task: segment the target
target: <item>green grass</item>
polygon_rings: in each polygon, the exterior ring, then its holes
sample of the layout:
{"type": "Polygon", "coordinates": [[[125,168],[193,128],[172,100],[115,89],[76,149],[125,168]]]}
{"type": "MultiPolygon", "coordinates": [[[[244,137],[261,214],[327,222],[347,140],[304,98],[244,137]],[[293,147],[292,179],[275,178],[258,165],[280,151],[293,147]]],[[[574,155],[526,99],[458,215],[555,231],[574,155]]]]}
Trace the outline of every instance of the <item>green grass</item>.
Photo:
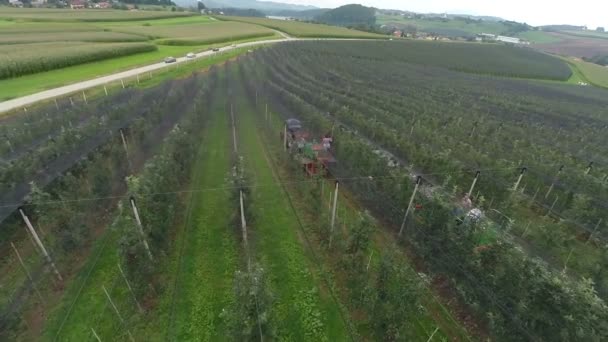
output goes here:
{"type": "Polygon", "coordinates": [[[527,31],[519,34],[518,33],[518,37],[525,39],[535,44],[552,43],[557,43],[563,40],[558,37],[550,34],[546,32],[540,31],[527,31]]]}
{"type": "Polygon", "coordinates": [[[122,32],[146,36],[152,38],[166,38],[157,41],[157,44],[166,45],[197,45],[214,43],[231,40],[264,36],[272,36],[274,32],[266,28],[260,26],[243,23],[219,22],[196,24],[164,25],[144,26],[140,25],[136,26],[120,26],[113,29],[122,32]]]}
{"type": "Polygon", "coordinates": [[[124,21],[122,22],[98,23],[97,24],[103,27],[111,28],[123,26],[132,26],[136,25],[147,26],[156,26],[179,25],[199,24],[208,23],[215,23],[216,21],[207,16],[190,16],[186,17],[180,17],[149,20],[124,21]]]}
{"type": "Polygon", "coordinates": [[[315,24],[293,21],[279,20],[263,18],[246,17],[218,16],[217,19],[224,20],[251,23],[282,31],[290,35],[298,37],[316,37],[323,38],[327,37],[344,38],[372,38],[383,39],[387,38],[386,36],[334,26],[315,24]]]}
{"type": "MultiPolygon", "coordinates": [[[[193,193],[192,214],[187,235],[183,237],[185,243],[181,269],[177,280],[179,284],[172,329],[168,335],[169,340],[186,341],[196,340],[211,341],[221,339],[225,333],[225,327],[219,317],[220,311],[229,304],[233,296],[232,287],[232,279],[238,265],[237,255],[238,245],[234,229],[231,225],[235,213],[236,203],[230,203],[230,192],[222,190],[197,192],[193,193]]],[[[215,97],[212,115],[202,143],[200,160],[193,174],[195,178],[193,182],[195,188],[215,188],[222,185],[230,167],[230,141],[229,126],[222,98],[215,97]]]]}
{"type": "Polygon", "coordinates": [[[592,84],[596,86],[601,87],[608,88],[608,67],[601,66],[596,64],[587,62],[576,58],[570,58],[566,59],[571,66],[575,74],[579,75],[580,81],[592,84]]]}
{"type": "MultiPolygon", "coordinates": [[[[256,257],[268,271],[273,290],[277,294],[271,317],[273,323],[277,326],[279,339],[321,341],[319,340],[343,341],[348,339],[347,328],[341,318],[340,309],[325,290],[320,289],[310,269],[314,265],[302,246],[303,242],[298,235],[298,224],[294,213],[286,201],[285,194],[279,185],[253,188],[250,198],[254,221],[249,229],[255,239],[253,243],[256,257]],[[323,323],[322,327],[317,327],[315,322],[323,323]]],[[[264,154],[265,147],[255,129],[256,125],[252,110],[252,104],[244,101],[244,97],[238,96],[235,114],[239,127],[239,153],[245,156],[245,164],[253,178],[251,182],[261,184],[276,184],[277,180],[274,176],[270,165],[264,154]]]]}
{"type": "Polygon", "coordinates": [[[56,21],[60,22],[73,21],[103,22],[104,21],[121,21],[168,18],[190,16],[195,15],[190,12],[149,11],[134,11],[116,10],[94,9],[75,10],[66,9],[28,8],[0,7],[0,18],[7,19],[31,21],[48,21],[52,22],[56,21]]]}
{"type": "Polygon", "coordinates": [[[599,32],[595,31],[584,31],[580,30],[582,31],[560,31],[560,33],[572,36],[587,38],[591,38],[608,39],[608,33],[599,32]]]}

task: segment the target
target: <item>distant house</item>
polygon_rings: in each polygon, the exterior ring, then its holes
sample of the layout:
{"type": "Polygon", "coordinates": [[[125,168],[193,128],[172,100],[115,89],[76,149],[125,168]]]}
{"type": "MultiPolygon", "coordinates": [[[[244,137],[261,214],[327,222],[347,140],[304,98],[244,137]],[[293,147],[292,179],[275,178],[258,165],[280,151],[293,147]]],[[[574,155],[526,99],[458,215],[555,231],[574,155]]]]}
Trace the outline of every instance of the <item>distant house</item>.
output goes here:
{"type": "Polygon", "coordinates": [[[399,30],[395,30],[393,33],[393,36],[396,37],[402,37],[403,35],[403,31],[399,30]]]}
{"type": "Polygon", "coordinates": [[[80,0],[72,0],[70,4],[71,9],[83,9],[86,7],[86,3],[84,1],[80,0]]]}
{"type": "Polygon", "coordinates": [[[16,7],[23,7],[23,5],[22,1],[18,0],[9,0],[9,4],[16,7]]]}
{"type": "Polygon", "coordinates": [[[111,7],[111,4],[108,2],[100,2],[94,5],[94,7],[98,9],[107,9],[111,7]]]}

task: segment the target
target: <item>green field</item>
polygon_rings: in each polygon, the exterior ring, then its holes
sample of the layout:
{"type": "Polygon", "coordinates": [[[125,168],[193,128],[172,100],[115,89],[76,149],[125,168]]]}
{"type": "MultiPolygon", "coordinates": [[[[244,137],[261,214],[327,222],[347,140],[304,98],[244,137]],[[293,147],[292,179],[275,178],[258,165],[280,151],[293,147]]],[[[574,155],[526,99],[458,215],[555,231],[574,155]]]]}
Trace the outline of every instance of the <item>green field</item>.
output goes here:
{"type": "Polygon", "coordinates": [[[68,42],[72,41],[81,42],[130,42],[145,41],[149,39],[145,36],[118,32],[97,31],[73,32],[55,32],[49,33],[35,32],[19,34],[8,34],[0,31],[0,45],[7,44],[23,44],[43,42],[68,42]]]}
{"type": "Polygon", "coordinates": [[[518,34],[518,37],[525,39],[534,44],[551,43],[556,43],[562,40],[558,37],[542,31],[527,31],[518,34]]]}
{"type": "Polygon", "coordinates": [[[301,22],[261,18],[245,17],[223,16],[217,16],[216,18],[220,20],[237,21],[255,24],[282,31],[290,35],[297,37],[312,37],[327,38],[331,37],[338,38],[374,38],[381,39],[387,37],[381,35],[339,27],[319,24],[314,24],[301,22]]]}
{"type": "MultiPolygon", "coordinates": [[[[357,45],[356,52],[360,57],[373,61],[381,58],[387,61],[403,63],[410,63],[443,68],[469,73],[486,74],[513,77],[547,79],[565,81],[571,77],[571,71],[567,64],[555,57],[529,49],[525,49],[499,44],[486,44],[459,42],[440,42],[413,40],[406,40],[402,41],[371,41],[361,42],[368,48],[362,52],[357,45]]],[[[355,55],[355,47],[345,42],[321,42],[326,48],[326,53],[341,53],[346,52],[355,55]]]]}
{"type": "Polygon", "coordinates": [[[582,74],[582,81],[604,88],[608,88],[608,67],[606,67],[592,63],[586,62],[577,58],[568,58],[567,61],[573,65],[576,70],[582,74]]]}
{"type": "Polygon", "coordinates": [[[50,43],[18,44],[0,45],[0,79],[16,78],[20,76],[64,68],[69,66],[104,60],[109,60],[125,56],[157,51],[157,46],[149,43],[91,43],[69,42],[54,42],[50,43]]]}
{"type": "Polygon", "coordinates": [[[264,27],[244,23],[226,22],[217,22],[198,24],[187,22],[180,24],[169,24],[149,26],[140,25],[136,26],[120,26],[113,29],[117,31],[149,37],[151,39],[157,39],[156,43],[160,45],[199,45],[216,43],[226,41],[233,41],[241,39],[272,36],[275,32],[264,27]]]}
{"type": "Polygon", "coordinates": [[[150,11],[132,11],[116,10],[94,9],[87,9],[74,11],[70,9],[47,9],[25,8],[0,7],[0,18],[5,19],[16,20],[54,22],[64,22],[68,21],[77,22],[99,22],[140,20],[170,18],[193,16],[191,12],[150,11]]]}

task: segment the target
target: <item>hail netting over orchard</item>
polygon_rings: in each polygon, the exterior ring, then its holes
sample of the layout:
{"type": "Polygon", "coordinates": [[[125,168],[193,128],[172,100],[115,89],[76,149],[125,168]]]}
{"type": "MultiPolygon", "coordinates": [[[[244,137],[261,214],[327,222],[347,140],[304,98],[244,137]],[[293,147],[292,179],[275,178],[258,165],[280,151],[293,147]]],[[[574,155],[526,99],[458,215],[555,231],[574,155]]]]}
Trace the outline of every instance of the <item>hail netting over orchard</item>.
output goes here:
{"type": "Polygon", "coordinates": [[[549,56],[498,46],[506,58],[477,70],[465,59],[477,60],[474,46],[469,52],[457,50],[452,60],[450,44],[423,46],[434,58],[422,59],[415,53],[395,53],[400,49],[406,50],[408,43],[374,42],[294,42],[254,54],[256,68],[264,67],[258,81],[272,106],[278,106],[284,119],[296,118],[317,134],[336,132],[336,166],[329,171],[336,177],[346,179],[355,175],[370,175],[369,180],[340,181],[340,185],[351,189],[371,208],[399,229],[409,202],[413,201],[416,209],[406,217],[403,238],[436,274],[449,277],[481,317],[486,317],[493,336],[508,340],[533,339],[577,339],[581,330],[590,339],[608,336],[607,316],[608,278],[604,271],[606,226],[608,195],[607,187],[608,155],[606,150],[608,97],[604,90],[480,75],[486,74],[565,79],[570,73],[562,62],[549,56]],[[520,69],[520,63],[528,57],[555,66],[553,70],[544,68],[520,69]],[[461,218],[458,209],[466,195],[475,209],[474,214],[461,218]],[[422,175],[422,184],[416,195],[416,175],[422,175]],[[543,301],[542,291],[550,291],[552,300],[543,301]],[[577,316],[571,320],[563,318],[562,311],[577,316]],[[373,175],[388,175],[395,177],[374,179],[373,175]]]}
{"type": "Polygon", "coordinates": [[[150,193],[174,191],[183,186],[195,155],[192,140],[196,140],[206,117],[202,103],[208,100],[209,90],[217,75],[212,69],[206,76],[194,75],[181,80],[169,81],[145,90],[124,89],[94,98],[73,98],[59,99],[46,106],[2,118],[0,221],[0,244],[2,251],[2,284],[6,284],[0,291],[0,339],[34,338],[40,334],[49,339],[107,337],[131,338],[129,325],[143,319],[144,301],[159,290],[159,285],[148,279],[154,275],[155,269],[146,252],[163,254],[167,247],[166,225],[175,213],[176,195],[153,198],[145,197],[150,193]],[[40,315],[48,316],[42,332],[30,329],[32,308],[40,315]],[[138,214],[142,224],[139,228],[129,198],[137,198],[138,214]]]}

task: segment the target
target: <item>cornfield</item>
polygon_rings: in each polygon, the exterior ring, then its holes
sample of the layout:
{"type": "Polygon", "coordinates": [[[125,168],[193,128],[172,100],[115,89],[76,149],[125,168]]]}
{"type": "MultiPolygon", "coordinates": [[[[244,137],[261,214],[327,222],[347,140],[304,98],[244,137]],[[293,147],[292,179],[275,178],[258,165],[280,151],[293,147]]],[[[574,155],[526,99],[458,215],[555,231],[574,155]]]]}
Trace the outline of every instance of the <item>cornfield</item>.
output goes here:
{"type": "Polygon", "coordinates": [[[142,26],[131,26],[121,27],[116,29],[122,32],[134,34],[143,35],[153,39],[164,38],[158,41],[159,44],[170,45],[194,45],[209,44],[229,40],[233,40],[260,37],[274,35],[273,31],[267,28],[255,25],[245,23],[225,22],[216,22],[208,24],[142,26]]]}
{"type": "Polygon", "coordinates": [[[16,8],[4,7],[0,9],[0,18],[13,19],[17,19],[33,21],[64,21],[101,22],[158,19],[191,16],[194,14],[190,12],[149,11],[132,11],[112,10],[88,9],[75,11],[68,9],[54,9],[16,8]]]}
{"type": "Polygon", "coordinates": [[[44,43],[9,45],[0,46],[0,79],[15,77],[90,62],[116,57],[157,50],[156,45],[145,43],[108,43],[104,44],[84,43],[53,42],[51,43],[44,43]]]}
{"type": "Polygon", "coordinates": [[[43,42],[60,41],[99,42],[129,42],[144,41],[148,38],[141,36],[117,32],[96,31],[90,32],[59,32],[37,33],[9,34],[0,34],[0,44],[22,44],[43,42]]]}

